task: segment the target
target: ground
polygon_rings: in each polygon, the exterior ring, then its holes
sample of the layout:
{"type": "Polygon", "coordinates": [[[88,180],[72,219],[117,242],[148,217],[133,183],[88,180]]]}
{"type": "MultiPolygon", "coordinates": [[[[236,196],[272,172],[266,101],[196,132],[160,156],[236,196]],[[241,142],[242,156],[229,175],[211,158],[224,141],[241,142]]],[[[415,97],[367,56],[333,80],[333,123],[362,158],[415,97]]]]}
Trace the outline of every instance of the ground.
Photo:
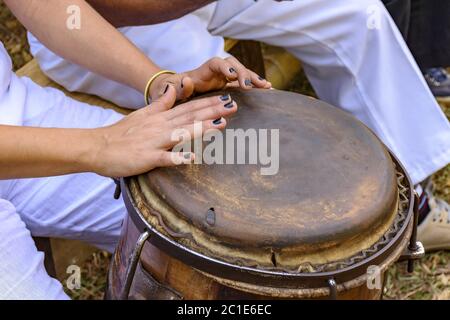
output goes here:
{"type": "MultiPolygon", "coordinates": [[[[384,296],[385,299],[450,299],[450,252],[435,252],[429,254],[417,264],[415,270],[412,274],[408,274],[404,263],[398,263],[389,269],[384,296]]],[[[0,0],[0,39],[4,44],[13,60],[14,70],[18,69],[31,59],[24,29],[22,25],[12,16],[10,12],[0,0]]],[[[98,250],[82,267],[82,289],[75,291],[66,290],[73,299],[102,299],[106,281],[106,275],[110,258],[109,254],[98,250]]],[[[450,165],[433,177],[437,187],[436,194],[450,202],[450,165]]],[[[292,83],[290,90],[306,94],[315,95],[303,73],[299,73],[292,83]]],[[[444,111],[450,120],[450,107],[443,106],[444,111]]]]}

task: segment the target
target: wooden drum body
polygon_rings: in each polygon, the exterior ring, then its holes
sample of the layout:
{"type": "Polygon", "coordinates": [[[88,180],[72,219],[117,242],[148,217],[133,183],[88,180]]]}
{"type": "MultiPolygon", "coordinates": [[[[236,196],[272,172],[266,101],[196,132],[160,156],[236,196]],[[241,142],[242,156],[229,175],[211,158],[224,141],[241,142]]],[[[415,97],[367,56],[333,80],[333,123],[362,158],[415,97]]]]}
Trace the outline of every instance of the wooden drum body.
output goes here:
{"type": "MultiPolygon", "coordinates": [[[[228,120],[228,129],[279,130],[279,171],[273,176],[260,175],[261,166],[257,164],[205,164],[157,169],[141,176],[122,179],[121,187],[129,215],[124,223],[123,232],[109,271],[107,298],[116,299],[318,299],[328,298],[349,299],[380,299],[382,292],[384,273],[389,266],[400,258],[416,259],[424,253],[416,238],[417,215],[414,211],[415,198],[412,185],[403,167],[366,126],[346,113],[318,100],[288,92],[255,89],[250,91],[229,91],[241,109],[228,120]]],[[[233,153],[244,152],[249,160],[248,147],[243,151],[236,146],[233,153]]]]}

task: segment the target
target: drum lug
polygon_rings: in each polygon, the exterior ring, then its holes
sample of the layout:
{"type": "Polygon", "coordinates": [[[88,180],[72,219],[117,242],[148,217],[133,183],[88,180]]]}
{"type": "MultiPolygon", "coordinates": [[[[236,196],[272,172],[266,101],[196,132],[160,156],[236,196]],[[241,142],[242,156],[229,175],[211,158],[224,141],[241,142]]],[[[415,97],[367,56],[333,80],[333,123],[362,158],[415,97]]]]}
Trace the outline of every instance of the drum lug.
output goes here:
{"type": "Polygon", "coordinates": [[[120,300],[128,300],[129,295],[131,287],[136,271],[142,250],[146,242],[150,236],[150,232],[147,230],[140,235],[135,245],[134,249],[129,258],[127,269],[126,271],[124,285],[119,297],[120,300]]]}
{"type": "Polygon", "coordinates": [[[329,278],[327,282],[329,289],[329,299],[332,300],[337,300],[337,286],[336,282],[333,278],[329,278]]]}
{"type": "Polygon", "coordinates": [[[112,178],[114,182],[116,185],[114,193],[114,199],[118,200],[120,198],[121,194],[121,190],[120,179],[118,178],[112,178]]]}
{"type": "Polygon", "coordinates": [[[414,261],[423,258],[425,254],[425,251],[423,245],[420,241],[416,241],[414,245],[412,247],[408,246],[404,251],[399,260],[400,261],[408,260],[408,272],[412,272],[413,270],[413,265],[411,270],[410,268],[410,263],[414,263],[414,261]]]}
{"type": "Polygon", "coordinates": [[[409,273],[413,272],[414,268],[414,261],[420,259],[424,256],[425,252],[424,248],[421,242],[417,241],[417,232],[419,213],[418,207],[419,205],[419,198],[418,194],[414,191],[414,211],[413,224],[413,228],[409,244],[400,258],[400,260],[408,260],[408,264],[407,269],[409,273]]]}

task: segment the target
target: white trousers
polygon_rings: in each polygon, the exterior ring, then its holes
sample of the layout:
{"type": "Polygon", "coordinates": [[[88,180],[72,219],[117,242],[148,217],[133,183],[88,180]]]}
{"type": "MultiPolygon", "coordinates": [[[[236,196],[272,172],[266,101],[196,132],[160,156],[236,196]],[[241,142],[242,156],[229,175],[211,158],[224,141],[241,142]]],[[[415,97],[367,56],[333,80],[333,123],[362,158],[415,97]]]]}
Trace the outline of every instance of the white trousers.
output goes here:
{"type": "MultiPolygon", "coordinates": [[[[404,164],[414,183],[420,182],[450,162],[450,126],[427,86],[411,54],[392,20],[380,1],[376,0],[299,0],[280,2],[269,0],[220,0],[216,3],[178,20],[152,26],[121,28],[124,34],[163,68],[185,71],[194,68],[213,56],[224,56],[222,38],[216,36],[257,40],[285,48],[301,60],[305,71],[320,98],[351,113],[371,128],[404,164]]],[[[50,77],[70,90],[81,91],[95,94],[126,107],[137,108],[143,105],[142,94],[94,74],[55,55],[30,36],[31,49],[43,69],[50,77]]]]}
{"type": "MultiPolygon", "coordinates": [[[[87,173],[47,178],[8,180],[0,180],[0,299],[68,299],[60,283],[46,273],[43,262],[43,253],[37,251],[31,235],[83,240],[105,250],[113,251],[120,234],[121,225],[125,212],[123,201],[113,199],[114,184],[111,179],[87,173]]],[[[21,123],[16,123],[24,126],[74,128],[91,128],[104,126],[118,121],[122,116],[113,111],[87,105],[68,98],[56,90],[40,88],[28,79],[19,80],[14,77],[14,90],[20,86],[21,96],[25,98],[21,123]]],[[[8,123],[8,110],[1,110],[0,124],[8,123]]]]}

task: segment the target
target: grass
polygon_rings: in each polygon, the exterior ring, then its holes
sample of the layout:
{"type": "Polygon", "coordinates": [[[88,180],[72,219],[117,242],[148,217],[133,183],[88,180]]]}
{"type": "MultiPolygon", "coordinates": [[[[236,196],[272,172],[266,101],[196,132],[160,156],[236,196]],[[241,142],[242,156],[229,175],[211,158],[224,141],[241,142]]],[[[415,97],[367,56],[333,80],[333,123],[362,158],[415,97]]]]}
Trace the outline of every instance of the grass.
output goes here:
{"type": "Polygon", "coordinates": [[[105,289],[107,280],[107,274],[111,257],[110,253],[103,251],[98,251],[93,253],[91,257],[81,266],[81,288],[79,289],[71,290],[66,287],[66,279],[60,279],[64,285],[64,290],[72,299],[79,300],[99,300],[103,299],[105,289]]]}
{"type": "MultiPolygon", "coordinates": [[[[427,254],[425,258],[416,264],[416,268],[412,274],[407,273],[404,263],[398,263],[391,267],[387,275],[384,299],[450,299],[450,252],[435,252],[427,254]]],[[[14,71],[18,69],[32,59],[26,39],[26,33],[23,27],[13,16],[1,0],[0,1],[0,39],[4,44],[13,60],[14,71]]],[[[81,289],[75,291],[65,290],[74,299],[102,299],[106,281],[106,276],[110,259],[110,254],[98,250],[82,267],[82,284],[81,289]]],[[[436,187],[436,194],[450,203],[450,166],[447,166],[433,177],[436,187]]],[[[314,92],[303,73],[299,73],[288,90],[310,95],[314,95],[314,92]]],[[[443,105],[443,109],[450,120],[450,107],[443,105]]]]}

